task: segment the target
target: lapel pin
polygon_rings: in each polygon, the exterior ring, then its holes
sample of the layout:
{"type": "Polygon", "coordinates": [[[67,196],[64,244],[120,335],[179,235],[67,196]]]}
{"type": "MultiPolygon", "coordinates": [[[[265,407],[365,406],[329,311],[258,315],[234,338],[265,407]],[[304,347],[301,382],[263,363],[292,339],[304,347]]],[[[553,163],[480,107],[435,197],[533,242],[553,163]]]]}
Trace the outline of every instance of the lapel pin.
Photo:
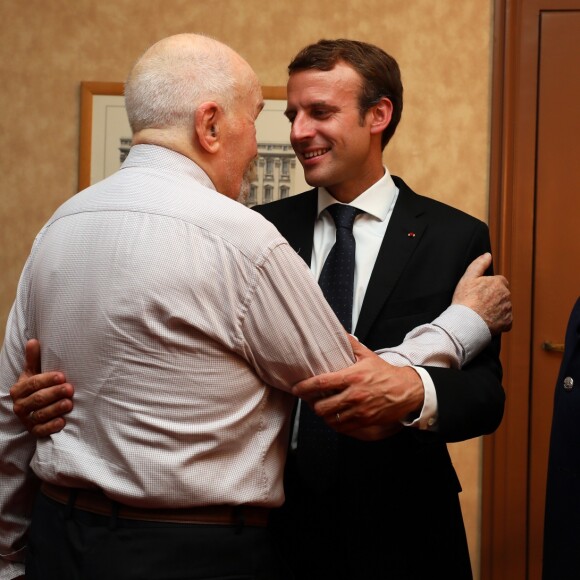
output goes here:
{"type": "Polygon", "coordinates": [[[408,232],[407,236],[410,238],[413,238],[417,235],[413,232],[408,232]]]}

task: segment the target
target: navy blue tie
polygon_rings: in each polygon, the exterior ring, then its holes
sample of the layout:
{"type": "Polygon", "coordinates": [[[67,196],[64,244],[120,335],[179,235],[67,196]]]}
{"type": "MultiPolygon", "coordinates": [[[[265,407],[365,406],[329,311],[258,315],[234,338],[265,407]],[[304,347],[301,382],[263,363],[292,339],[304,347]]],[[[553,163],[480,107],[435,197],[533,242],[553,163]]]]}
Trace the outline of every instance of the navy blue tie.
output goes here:
{"type": "Polygon", "coordinates": [[[356,244],[353,234],[353,226],[355,218],[362,211],[349,205],[335,204],[326,209],[334,220],[336,228],[336,241],[325,262],[319,278],[319,284],[327,300],[341,323],[347,331],[351,333],[356,244]]]}
{"type": "MultiPolygon", "coordinates": [[[[327,210],[334,220],[336,228],[336,240],[325,262],[319,278],[319,284],[328,302],[333,309],[337,317],[347,331],[351,332],[354,283],[355,257],[356,244],[353,234],[353,226],[356,215],[362,211],[351,206],[337,203],[328,207],[327,210]]],[[[302,479],[311,489],[321,492],[326,490],[335,482],[338,464],[338,435],[303,402],[300,409],[300,414],[297,444],[297,455],[298,469],[302,479]]]]}

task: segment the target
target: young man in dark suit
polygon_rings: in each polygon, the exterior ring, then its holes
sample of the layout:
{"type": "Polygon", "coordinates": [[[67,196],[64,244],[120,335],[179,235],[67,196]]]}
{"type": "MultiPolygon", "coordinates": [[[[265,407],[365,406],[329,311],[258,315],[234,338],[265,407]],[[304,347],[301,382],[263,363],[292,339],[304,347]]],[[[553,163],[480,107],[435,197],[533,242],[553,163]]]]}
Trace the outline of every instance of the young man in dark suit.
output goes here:
{"type": "MultiPolygon", "coordinates": [[[[443,577],[449,579],[471,578],[471,568],[458,495],[461,488],[445,444],[493,432],[501,422],[504,403],[498,337],[492,344],[461,370],[428,368],[421,373],[425,390],[393,392],[388,381],[382,381],[379,367],[375,373],[346,371],[304,382],[295,393],[312,401],[318,413],[334,428],[348,434],[359,427],[378,425],[394,435],[372,442],[339,436],[337,472],[332,484],[321,491],[311,488],[291,459],[287,463],[286,503],[276,523],[298,578],[358,579],[443,577]],[[372,385],[368,376],[380,377],[372,385]]],[[[257,208],[285,237],[318,276],[334,237],[334,225],[325,208],[334,203],[350,204],[364,211],[355,218],[356,261],[352,333],[371,350],[398,344],[411,329],[436,317],[449,305],[456,284],[470,262],[491,248],[486,224],[451,207],[414,193],[401,178],[391,176],[383,164],[382,151],[396,130],[402,112],[403,92],[397,61],[375,46],[349,40],[321,41],[302,50],[289,65],[287,116],[291,123],[291,142],[304,169],[306,181],[316,189],[257,208]]],[[[376,361],[361,354],[360,370],[368,371],[376,361]]],[[[298,429],[296,451],[300,456],[300,433],[298,429]]]]}

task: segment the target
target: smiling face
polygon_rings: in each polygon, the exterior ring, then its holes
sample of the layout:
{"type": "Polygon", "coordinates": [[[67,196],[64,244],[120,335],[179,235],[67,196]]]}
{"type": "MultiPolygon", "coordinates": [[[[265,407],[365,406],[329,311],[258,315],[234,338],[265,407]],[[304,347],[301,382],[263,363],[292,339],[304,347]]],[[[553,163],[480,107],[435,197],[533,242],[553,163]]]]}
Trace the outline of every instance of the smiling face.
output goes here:
{"type": "Polygon", "coordinates": [[[337,200],[348,203],[381,178],[384,173],[380,135],[390,117],[389,102],[387,98],[380,104],[371,108],[361,117],[359,102],[361,76],[350,65],[340,62],[329,71],[310,69],[293,72],[288,81],[286,115],[291,123],[291,143],[304,170],[306,181],[314,187],[325,187],[337,200]]]}

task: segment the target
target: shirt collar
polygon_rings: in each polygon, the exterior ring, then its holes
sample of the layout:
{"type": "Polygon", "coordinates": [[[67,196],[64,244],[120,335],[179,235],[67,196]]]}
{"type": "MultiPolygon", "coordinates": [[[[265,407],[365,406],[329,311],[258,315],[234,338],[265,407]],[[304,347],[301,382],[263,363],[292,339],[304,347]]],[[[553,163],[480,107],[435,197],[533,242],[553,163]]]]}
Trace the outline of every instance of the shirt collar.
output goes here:
{"type": "MultiPolygon", "coordinates": [[[[385,174],[378,181],[352,201],[349,205],[357,208],[373,216],[379,220],[384,221],[388,215],[393,202],[398,192],[398,189],[393,180],[387,168],[384,166],[385,174]]],[[[318,187],[318,217],[329,206],[338,202],[324,187],[318,187]]]]}
{"type": "Polygon", "coordinates": [[[139,144],[131,146],[127,157],[123,163],[121,169],[135,166],[139,166],[161,168],[176,174],[185,173],[203,186],[210,189],[216,190],[215,186],[203,168],[189,158],[180,153],[163,146],[150,144],[139,144]]]}

